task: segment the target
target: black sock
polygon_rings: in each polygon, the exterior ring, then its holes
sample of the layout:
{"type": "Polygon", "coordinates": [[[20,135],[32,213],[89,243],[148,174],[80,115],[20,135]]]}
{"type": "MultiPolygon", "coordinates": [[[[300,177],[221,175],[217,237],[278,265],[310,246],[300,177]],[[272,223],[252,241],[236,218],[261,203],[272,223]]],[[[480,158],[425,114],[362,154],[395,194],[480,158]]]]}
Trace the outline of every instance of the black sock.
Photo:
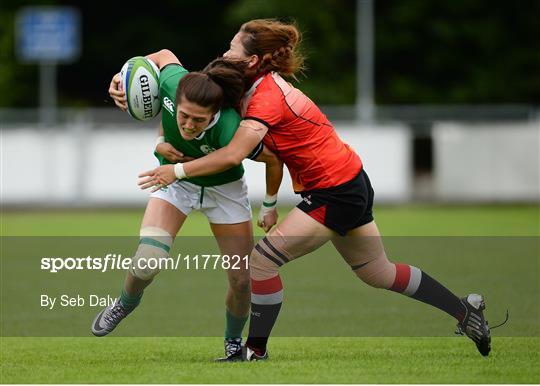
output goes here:
{"type": "Polygon", "coordinates": [[[275,323],[279,313],[282,303],[268,305],[264,305],[251,303],[251,312],[250,319],[249,336],[246,343],[249,347],[256,351],[257,355],[265,355],[268,338],[275,323]]]}
{"type": "Polygon", "coordinates": [[[431,305],[444,311],[459,321],[463,319],[465,312],[465,308],[458,297],[437,281],[416,267],[404,264],[396,264],[396,276],[393,284],[390,290],[401,293],[405,295],[431,305]]]}
{"type": "Polygon", "coordinates": [[[422,270],[422,279],[417,291],[411,296],[413,298],[438,308],[448,313],[459,321],[461,321],[465,314],[465,309],[459,298],[437,281],[424,272],[422,270]]]}
{"type": "Polygon", "coordinates": [[[251,280],[251,310],[250,317],[249,334],[246,345],[255,351],[257,355],[264,355],[266,351],[267,342],[273,327],[280,311],[283,299],[283,286],[279,275],[272,278],[264,280],[251,280]]]}

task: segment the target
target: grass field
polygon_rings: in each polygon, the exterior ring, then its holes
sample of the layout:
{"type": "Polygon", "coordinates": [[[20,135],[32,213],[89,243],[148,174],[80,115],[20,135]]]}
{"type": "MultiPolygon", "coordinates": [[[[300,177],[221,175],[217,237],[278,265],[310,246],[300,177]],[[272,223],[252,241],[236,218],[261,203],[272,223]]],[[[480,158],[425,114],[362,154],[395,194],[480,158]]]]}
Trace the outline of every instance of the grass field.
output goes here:
{"type": "Polygon", "coordinates": [[[538,383],[539,344],[537,339],[515,338],[497,338],[493,343],[495,348],[492,356],[487,360],[472,350],[469,343],[462,339],[442,338],[275,338],[271,361],[261,362],[224,364],[214,363],[209,359],[216,355],[215,347],[221,343],[217,338],[121,338],[96,340],[91,338],[7,338],[3,343],[3,348],[9,355],[3,367],[3,382],[46,383],[255,383],[538,383]]]}
{"type": "MultiPolygon", "coordinates": [[[[494,331],[492,356],[482,358],[468,339],[452,336],[454,321],[441,312],[401,296],[369,288],[354,279],[330,248],[304,258],[316,264],[299,261],[283,268],[286,301],[270,346],[271,361],[257,363],[215,364],[211,359],[221,354],[222,342],[224,274],[217,272],[204,274],[164,272],[145,295],[141,308],[110,337],[100,339],[89,337],[88,325],[97,310],[86,308],[77,313],[37,311],[21,306],[32,303],[35,291],[46,285],[49,290],[64,291],[96,286],[105,292],[118,292],[123,274],[119,272],[101,276],[98,284],[92,276],[59,274],[52,281],[50,275],[29,273],[23,263],[2,246],[2,306],[1,383],[539,383],[539,259],[538,254],[539,206],[469,206],[437,207],[406,206],[376,208],[376,219],[383,234],[389,236],[387,250],[402,261],[417,264],[459,293],[482,289],[488,300],[488,316],[493,325],[509,307],[511,318],[507,326],[494,331]],[[142,327],[155,331],[155,337],[141,337],[142,327]],[[41,328],[50,324],[51,338],[41,328]],[[55,334],[58,325],[66,334],[55,334]]],[[[142,210],[8,211],[2,213],[1,234],[9,242],[9,236],[26,236],[29,243],[35,242],[34,236],[124,236],[137,234],[142,210]]],[[[188,220],[180,234],[194,236],[210,234],[203,217],[197,214],[188,220]]]]}
{"type": "MultiPolygon", "coordinates": [[[[540,236],[540,206],[529,205],[481,206],[466,205],[468,206],[390,206],[376,207],[374,211],[375,217],[382,234],[386,236],[460,236],[540,236]]],[[[45,210],[7,211],[3,212],[0,224],[0,234],[6,236],[22,235],[29,236],[74,236],[78,235],[87,236],[115,236],[137,235],[144,209],[131,210],[126,209],[116,210],[101,209],[75,210],[45,210]]],[[[185,235],[208,235],[210,231],[204,215],[194,211],[188,219],[180,234],[185,235]]],[[[287,209],[280,209],[280,219],[287,213],[287,209]]],[[[258,235],[262,234],[258,227],[253,228],[258,235]]]]}

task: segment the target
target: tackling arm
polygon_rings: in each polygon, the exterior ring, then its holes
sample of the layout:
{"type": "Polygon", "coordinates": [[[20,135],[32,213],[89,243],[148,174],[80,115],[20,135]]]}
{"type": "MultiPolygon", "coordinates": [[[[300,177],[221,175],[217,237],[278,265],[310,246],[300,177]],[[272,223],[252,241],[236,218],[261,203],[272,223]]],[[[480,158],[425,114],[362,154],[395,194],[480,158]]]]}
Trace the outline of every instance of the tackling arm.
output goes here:
{"type": "Polygon", "coordinates": [[[267,129],[263,124],[253,120],[242,120],[230,143],[226,146],[215,151],[201,158],[182,164],[175,164],[175,170],[177,178],[204,176],[215,174],[229,169],[240,164],[252,151],[259,143],[266,133],[267,129]],[[182,169],[180,173],[177,172],[182,169]]]}
{"type": "Polygon", "coordinates": [[[203,157],[184,163],[177,163],[174,165],[163,165],[153,170],[147,171],[138,175],[140,179],[138,183],[141,189],[152,188],[154,192],[161,187],[166,186],[172,183],[177,179],[181,179],[192,177],[212,175],[229,169],[234,166],[239,165],[253,150],[260,142],[268,130],[263,124],[253,120],[243,120],[229,144],[224,147],[214,151],[203,157]]]}

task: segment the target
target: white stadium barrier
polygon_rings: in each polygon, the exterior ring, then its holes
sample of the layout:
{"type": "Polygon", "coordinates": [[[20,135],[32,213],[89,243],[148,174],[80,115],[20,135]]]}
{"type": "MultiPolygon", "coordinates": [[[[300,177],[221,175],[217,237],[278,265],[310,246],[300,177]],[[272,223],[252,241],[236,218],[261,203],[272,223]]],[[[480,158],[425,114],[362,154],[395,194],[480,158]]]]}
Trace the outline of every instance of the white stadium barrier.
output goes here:
{"type": "Polygon", "coordinates": [[[471,125],[446,123],[435,125],[433,129],[435,193],[437,199],[444,201],[539,201],[540,195],[540,122],[535,121],[528,123],[481,124],[471,125]]]}
{"type": "MultiPolygon", "coordinates": [[[[144,205],[149,193],[138,190],[137,173],[154,168],[158,161],[152,156],[156,130],[126,126],[100,125],[98,129],[92,129],[92,124],[83,122],[51,129],[43,129],[32,125],[2,128],[1,137],[1,200],[3,205],[101,206],[114,205],[144,205]]],[[[433,190],[428,199],[438,201],[540,201],[540,122],[536,120],[527,123],[483,124],[467,124],[435,123],[432,131],[434,159],[433,190]]],[[[342,122],[335,125],[340,137],[360,154],[375,190],[376,202],[403,202],[415,198],[415,185],[412,161],[412,133],[408,126],[402,124],[364,126],[342,122]]],[[[244,162],[251,200],[258,205],[265,193],[264,165],[249,160],[244,162]]],[[[282,203],[295,204],[300,200],[292,191],[289,174],[286,170],[279,196],[282,203]]]]}
{"type": "MultiPolygon", "coordinates": [[[[32,127],[2,130],[2,203],[8,204],[75,205],[137,205],[146,203],[148,193],[139,190],[136,183],[138,173],[158,165],[152,153],[155,140],[155,130],[119,129],[115,127],[102,127],[98,130],[89,130],[87,126],[81,125],[51,130],[42,130],[32,127]]],[[[386,201],[404,201],[410,198],[411,185],[410,148],[410,132],[405,126],[385,127],[356,127],[351,124],[336,127],[344,141],[359,152],[375,188],[377,200],[386,201]]],[[[265,192],[264,173],[264,164],[246,160],[244,164],[251,199],[255,203],[261,202],[265,192]]],[[[295,204],[300,198],[293,193],[289,174],[285,167],[284,178],[279,196],[282,203],[295,204]]]]}

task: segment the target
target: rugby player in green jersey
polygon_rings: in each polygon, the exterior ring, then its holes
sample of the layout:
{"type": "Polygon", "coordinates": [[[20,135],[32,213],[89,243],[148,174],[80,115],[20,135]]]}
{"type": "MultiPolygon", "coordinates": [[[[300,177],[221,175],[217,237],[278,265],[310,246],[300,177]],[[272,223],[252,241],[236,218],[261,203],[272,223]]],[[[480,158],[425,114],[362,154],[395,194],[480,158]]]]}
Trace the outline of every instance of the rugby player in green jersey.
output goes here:
{"type": "MultiPolygon", "coordinates": [[[[107,335],[139,304],[144,290],[152,281],[160,268],[150,269],[149,259],[162,260],[167,259],[174,239],[188,215],[195,208],[207,216],[213,233],[217,240],[222,255],[245,257],[249,255],[254,245],[253,240],[250,204],[248,198],[243,168],[241,164],[212,175],[182,180],[157,190],[151,194],[141,226],[139,246],[132,260],[132,265],[127,273],[123,289],[114,304],[101,311],[96,317],[92,325],[92,333],[97,336],[107,335]]],[[[188,72],[173,53],[166,49],[147,56],[160,69],[159,86],[159,96],[162,106],[161,124],[155,154],[161,165],[172,164],[203,156],[228,144],[233,137],[241,120],[234,107],[238,106],[245,86],[233,69],[206,69],[201,72],[188,72]]],[[[225,360],[240,359],[242,330],[247,320],[250,306],[250,282],[248,266],[244,263],[227,270],[228,280],[226,301],[225,360]]],[[[261,143],[253,151],[248,158],[266,163],[267,194],[258,223],[267,231],[277,222],[276,199],[283,172],[283,163],[261,143]]],[[[120,86],[120,76],[114,75],[109,91],[118,106],[125,111],[125,99],[120,86]]]]}

